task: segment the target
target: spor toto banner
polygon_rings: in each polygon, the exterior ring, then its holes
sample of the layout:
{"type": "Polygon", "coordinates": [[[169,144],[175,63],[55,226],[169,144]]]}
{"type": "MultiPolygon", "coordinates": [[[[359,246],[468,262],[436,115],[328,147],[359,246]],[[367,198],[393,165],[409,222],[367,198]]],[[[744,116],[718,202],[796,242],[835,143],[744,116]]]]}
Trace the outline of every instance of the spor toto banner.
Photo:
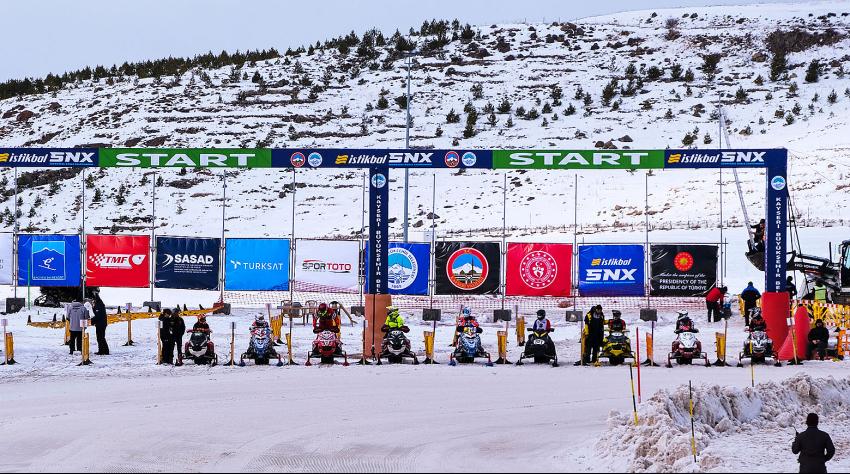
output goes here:
{"type": "Polygon", "coordinates": [[[150,237],[146,235],[136,236],[112,235],[86,235],[86,285],[104,287],[148,287],[150,283],[150,237]]]}
{"type": "Polygon", "coordinates": [[[252,239],[230,238],[226,240],[225,253],[225,290],[289,291],[290,256],[290,239],[252,239]]]}
{"type": "Polygon", "coordinates": [[[214,168],[266,168],[271,167],[271,149],[164,149],[104,148],[99,151],[99,161],[101,167],[138,167],[142,168],[159,167],[191,167],[214,168]]]}
{"type": "Polygon", "coordinates": [[[645,294],[644,279],[644,245],[580,245],[579,250],[579,291],[582,296],[641,296],[645,294]]]}
{"type": "Polygon", "coordinates": [[[155,285],[159,288],[214,290],[219,288],[219,270],[220,238],[156,237],[156,272],[155,285]]]}
{"type": "Polygon", "coordinates": [[[447,295],[460,294],[498,294],[500,282],[500,244],[493,242],[437,242],[435,249],[436,286],[435,293],[447,295]]]}
{"type": "Polygon", "coordinates": [[[18,256],[18,285],[45,286],[79,286],[81,282],[80,239],[78,235],[19,235],[18,256]]]}
{"type": "Polygon", "coordinates": [[[704,296],[717,282],[718,249],[717,245],[650,245],[651,296],[704,296]]]}
{"type": "Polygon", "coordinates": [[[569,296],[571,291],[572,253],[572,244],[551,244],[509,243],[507,251],[506,274],[506,294],[512,296],[569,296]]]}
{"type": "MultiPolygon", "coordinates": [[[[430,243],[412,243],[390,242],[388,252],[388,294],[417,295],[428,295],[428,283],[430,272],[430,243]]],[[[367,278],[366,290],[368,294],[371,286],[371,280],[367,278]]],[[[367,246],[366,261],[369,262],[369,255],[367,246]]]]}
{"type": "Polygon", "coordinates": [[[630,169],[663,168],[665,155],[664,150],[567,150],[563,151],[553,150],[540,151],[530,150],[493,150],[493,169],[630,169]]]}
{"type": "Polygon", "coordinates": [[[4,284],[11,285],[13,282],[13,242],[14,236],[10,233],[0,234],[0,284],[4,284]]]}
{"type": "Polygon", "coordinates": [[[298,239],[296,243],[296,264],[295,271],[296,289],[307,291],[311,289],[319,291],[341,291],[346,292],[359,291],[360,286],[359,279],[360,269],[359,246],[358,241],[314,240],[304,240],[298,239]]]}

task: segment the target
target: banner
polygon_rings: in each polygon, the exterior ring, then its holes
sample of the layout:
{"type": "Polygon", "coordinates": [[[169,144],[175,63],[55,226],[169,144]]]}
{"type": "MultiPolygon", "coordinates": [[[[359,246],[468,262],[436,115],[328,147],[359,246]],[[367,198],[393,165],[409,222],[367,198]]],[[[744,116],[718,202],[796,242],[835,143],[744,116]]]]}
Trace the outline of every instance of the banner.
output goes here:
{"type": "Polygon", "coordinates": [[[93,167],[98,166],[98,149],[90,148],[77,149],[59,148],[0,148],[0,166],[11,167],[93,167]]]}
{"type": "Polygon", "coordinates": [[[570,296],[571,291],[572,253],[572,244],[564,244],[509,243],[507,251],[506,274],[506,294],[510,296],[570,296]]]}
{"type": "Polygon", "coordinates": [[[579,293],[583,296],[641,296],[645,294],[644,279],[644,245],[581,245],[579,249],[579,293]]]}
{"type": "Polygon", "coordinates": [[[270,239],[228,238],[225,244],[225,290],[289,291],[290,258],[290,239],[270,239]]]}
{"type": "Polygon", "coordinates": [[[494,150],[492,156],[494,169],[632,169],[663,168],[665,155],[663,150],[569,150],[565,151],[549,150],[544,151],[524,150],[494,150]]]}
{"type": "Polygon", "coordinates": [[[379,167],[400,168],[479,168],[490,169],[492,165],[492,152],[488,150],[433,150],[411,149],[273,149],[272,154],[273,166],[277,168],[320,168],[354,168],[379,167]]]}
{"type": "Polygon", "coordinates": [[[493,242],[437,242],[435,249],[436,284],[435,293],[442,295],[471,294],[498,294],[500,282],[500,244],[493,242]]]}
{"type": "Polygon", "coordinates": [[[156,237],[156,269],[155,286],[159,288],[214,290],[219,289],[219,272],[220,238],[156,237]]]}
{"type": "Polygon", "coordinates": [[[787,158],[787,149],[759,149],[737,150],[686,149],[676,150],[670,149],[665,151],[665,168],[710,168],[741,167],[767,167],[768,163],[777,162],[784,163],[787,158]]]}
{"type": "Polygon", "coordinates": [[[704,296],[717,282],[718,246],[714,245],[650,245],[650,294],[654,296],[678,296],[693,297],[704,296]]]}
{"type": "MultiPolygon", "coordinates": [[[[412,243],[390,242],[387,261],[388,265],[387,277],[389,294],[414,295],[428,295],[428,287],[430,271],[430,243],[412,243]]],[[[370,293],[371,279],[366,280],[366,292],[370,293]]],[[[370,261],[369,252],[367,246],[366,261],[370,261]]]]}
{"type": "Polygon", "coordinates": [[[0,284],[9,285],[13,284],[13,253],[14,249],[13,247],[14,235],[10,233],[0,234],[0,284]]]}
{"type": "Polygon", "coordinates": [[[150,286],[150,237],[146,235],[136,236],[114,235],[93,235],[86,235],[86,284],[90,286],[107,287],[128,287],[133,288],[146,287],[150,286]]]}
{"type": "Polygon", "coordinates": [[[357,292],[360,287],[358,278],[360,269],[359,246],[358,241],[314,240],[305,240],[299,239],[296,243],[296,264],[295,271],[296,289],[302,290],[357,292]]]}
{"type": "Polygon", "coordinates": [[[388,270],[388,247],[389,233],[388,226],[389,186],[388,167],[370,167],[369,204],[369,236],[367,244],[367,251],[373,258],[367,267],[366,276],[369,281],[375,282],[369,294],[388,294],[387,274],[388,270]]]}
{"type": "Polygon", "coordinates": [[[239,168],[271,168],[271,150],[267,149],[155,149],[133,148],[102,148],[99,153],[100,167],[135,167],[140,168],[163,167],[239,168]]]}
{"type": "Polygon", "coordinates": [[[766,178],[766,223],[765,246],[765,292],[785,292],[785,280],[787,273],[786,249],[787,227],[789,210],[788,209],[789,193],[788,188],[786,163],[784,160],[771,163],[767,169],[766,178]]]}
{"type": "Polygon", "coordinates": [[[19,235],[18,246],[18,285],[25,286],[81,286],[80,238],[76,235],[19,235]]]}

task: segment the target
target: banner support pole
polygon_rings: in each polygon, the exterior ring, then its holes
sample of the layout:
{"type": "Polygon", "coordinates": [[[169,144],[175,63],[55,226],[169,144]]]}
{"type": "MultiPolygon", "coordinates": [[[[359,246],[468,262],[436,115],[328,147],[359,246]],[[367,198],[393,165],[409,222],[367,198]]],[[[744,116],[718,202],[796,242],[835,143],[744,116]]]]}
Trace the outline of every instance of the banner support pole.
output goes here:
{"type": "MultiPolygon", "coordinates": [[[[430,261],[432,262],[429,273],[431,277],[430,282],[430,296],[429,309],[433,309],[436,279],[435,256],[436,226],[436,184],[436,171],[432,175],[433,182],[432,189],[431,236],[430,261]]],[[[436,319],[434,322],[434,330],[436,333],[436,319]]]]}
{"type": "MultiPolygon", "coordinates": [[[[646,244],[645,252],[651,256],[649,245],[649,235],[650,229],[649,220],[648,189],[648,184],[650,169],[645,174],[645,246],[646,244]]],[[[650,307],[651,279],[650,275],[649,260],[648,258],[644,258],[644,262],[645,278],[650,278],[650,285],[649,285],[645,285],[646,300],[646,306],[648,310],[650,307]]]]}
{"type": "Polygon", "coordinates": [[[502,233],[501,251],[500,272],[502,276],[501,281],[501,309],[505,310],[506,286],[506,255],[507,251],[506,244],[506,218],[507,186],[507,170],[503,175],[503,198],[502,233]]]}
{"type": "MultiPolygon", "coordinates": [[[[364,240],[366,208],[367,175],[364,171],[361,192],[361,201],[362,205],[361,214],[361,229],[360,229],[358,241],[360,249],[360,255],[365,257],[365,245],[364,240]]],[[[359,305],[364,306],[364,297],[366,281],[366,267],[365,264],[362,268],[362,273],[358,275],[360,286],[359,305]]]]}
{"type": "MultiPolygon", "coordinates": [[[[290,305],[294,307],[294,279],[295,253],[296,249],[295,244],[295,229],[296,207],[296,169],[292,168],[292,195],[291,218],[290,254],[289,283],[289,295],[290,305]]],[[[292,317],[290,313],[290,322],[292,317]]]]}
{"type": "Polygon", "coordinates": [[[577,251],[577,222],[578,202],[578,174],[577,171],[574,175],[574,212],[572,256],[571,269],[572,279],[571,288],[573,299],[573,310],[576,310],[578,288],[577,284],[578,278],[577,260],[578,256],[577,251]]]}
{"type": "Polygon", "coordinates": [[[80,231],[81,239],[80,237],[81,269],[81,287],[82,293],[81,298],[85,301],[86,293],[86,267],[87,269],[86,260],[86,243],[85,220],[85,209],[86,205],[85,198],[85,189],[86,185],[85,178],[85,166],[81,170],[82,183],[81,196],[81,215],[82,221],[80,231]]]}
{"type": "Polygon", "coordinates": [[[154,171],[152,181],[152,212],[150,236],[150,248],[151,256],[149,264],[150,268],[149,282],[150,288],[150,301],[154,301],[154,284],[155,262],[154,256],[156,248],[155,245],[156,211],[156,182],[158,177],[155,169],[154,171]]]}
{"type": "Polygon", "coordinates": [[[19,262],[18,255],[18,222],[17,211],[18,189],[18,171],[17,167],[14,167],[14,206],[15,210],[14,212],[13,235],[13,270],[14,274],[13,283],[13,297],[17,299],[18,291],[18,285],[19,271],[18,266],[19,262]]]}
{"type": "Polygon", "coordinates": [[[226,213],[226,201],[227,197],[226,192],[227,187],[226,180],[227,171],[225,168],[222,173],[222,214],[221,239],[219,253],[219,267],[220,303],[224,304],[224,263],[225,259],[224,254],[225,243],[226,213]]]}

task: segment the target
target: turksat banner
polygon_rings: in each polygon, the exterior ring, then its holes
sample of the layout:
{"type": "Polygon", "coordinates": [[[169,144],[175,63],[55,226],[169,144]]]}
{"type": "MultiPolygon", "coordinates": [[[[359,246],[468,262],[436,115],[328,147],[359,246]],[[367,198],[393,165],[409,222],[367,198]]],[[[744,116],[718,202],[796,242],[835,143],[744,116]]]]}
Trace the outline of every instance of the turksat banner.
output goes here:
{"type": "Polygon", "coordinates": [[[290,255],[290,239],[232,238],[226,240],[225,253],[225,290],[260,291],[289,291],[290,255]]]}
{"type": "Polygon", "coordinates": [[[137,167],[141,168],[164,167],[236,168],[268,168],[272,166],[271,155],[271,150],[267,149],[133,149],[109,148],[100,150],[100,167],[137,167]]]}
{"type": "Polygon", "coordinates": [[[664,168],[665,153],[663,150],[568,150],[564,151],[550,150],[494,150],[493,155],[493,169],[635,169],[664,168]]]}

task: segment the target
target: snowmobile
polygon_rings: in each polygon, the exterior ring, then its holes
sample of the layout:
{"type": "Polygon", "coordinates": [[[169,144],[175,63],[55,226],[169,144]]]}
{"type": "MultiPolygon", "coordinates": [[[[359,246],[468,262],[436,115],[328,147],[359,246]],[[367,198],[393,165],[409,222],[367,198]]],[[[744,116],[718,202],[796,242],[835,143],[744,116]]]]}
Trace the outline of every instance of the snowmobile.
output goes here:
{"type": "Polygon", "coordinates": [[[603,340],[602,347],[596,365],[600,364],[599,359],[607,358],[611,365],[620,365],[627,359],[631,359],[634,361],[635,357],[631,349],[630,338],[620,331],[609,331],[603,340]]]}
{"type": "Polygon", "coordinates": [[[240,356],[240,366],[245,366],[244,359],[253,359],[256,365],[268,365],[271,358],[278,358],[277,366],[282,366],[283,364],[281,357],[274,349],[272,339],[272,332],[270,328],[266,326],[255,327],[251,331],[251,337],[248,350],[240,356]]]}
{"type": "Polygon", "coordinates": [[[342,343],[334,332],[329,330],[323,330],[317,334],[317,336],[313,343],[313,349],[308,353],[306,366],[312,366],[311,358],[316,357],[320,358],[321,364],[334,364],[335,357],[343,357],[344,361],[343,365],[348,367],[347,353],[342,350],[342,343]]]}
{"type": "Polygon", "coordinates": [[[706,368],[711,366],[706,352],[702,352],[702,348],[701,343],[693,332],[686,331],[679,334],[677,338],[673,341],[671,351],[668,355],[668,361],[666,367],[673,368],[672,360],[675,359],[678,365],[691,365],[694,359],[704,359],[706,368]]]}
{"type": "Polygon", "coordinates": [[[488,367],[493,365],[490,354],[482,349],[480,336],[476,328],[472,327],[466,327],[458,338],[457,346],[450,356],[450,360],[449,365],[454,366],[458,363],[473,363],[476,357],[486,357],[488,361],[486,364],[488,367]]]}
{"type": "Polygon", "coordinates": [[[382,343],[382,349],[377,358],[377,363],[381,365],[381,358],[386,358],[389,363],[403,363],[404,358],[413,358],[413,365],[418,365],[419,361],[415,353],[411,351],[411,344],[405,333],[406,328],[391,328],[387,333],[382,343]]]}
{"type": "Polygon", "coordinates": [[[214,367],[218,362],[218,358],[214,350],[214,344],[211,340],[209,331],[203,330],[191,330],[186,332],[191,335],[185,345],[183,359],[192,360],[198,365],[207,364],[214,367]]]}
{"type": "Polygon", "coordinates": [[[752,331],[744,343],[743,351],[739,355],[739,360],[738,367],[743,367],[743,359],[750,359],[751,364],[758,363],[765,363],[767,358],[773,358],[775,366],[782,366],[773,349],[773,343],[764,331],[752,331]]]}
{"type": "Polygon", "coordinates": [[[554,331],[554,329],[539,331],[534,331],[534,329],[528,329],[531,334],[525,345],[525,348],[516,365],[524,365],[522,361],[526,358],[533,359],[535,363],[547,363],[552,362],[552,367],[557,367],[559,366],[554,343],[548,333],[554,331]]]}

